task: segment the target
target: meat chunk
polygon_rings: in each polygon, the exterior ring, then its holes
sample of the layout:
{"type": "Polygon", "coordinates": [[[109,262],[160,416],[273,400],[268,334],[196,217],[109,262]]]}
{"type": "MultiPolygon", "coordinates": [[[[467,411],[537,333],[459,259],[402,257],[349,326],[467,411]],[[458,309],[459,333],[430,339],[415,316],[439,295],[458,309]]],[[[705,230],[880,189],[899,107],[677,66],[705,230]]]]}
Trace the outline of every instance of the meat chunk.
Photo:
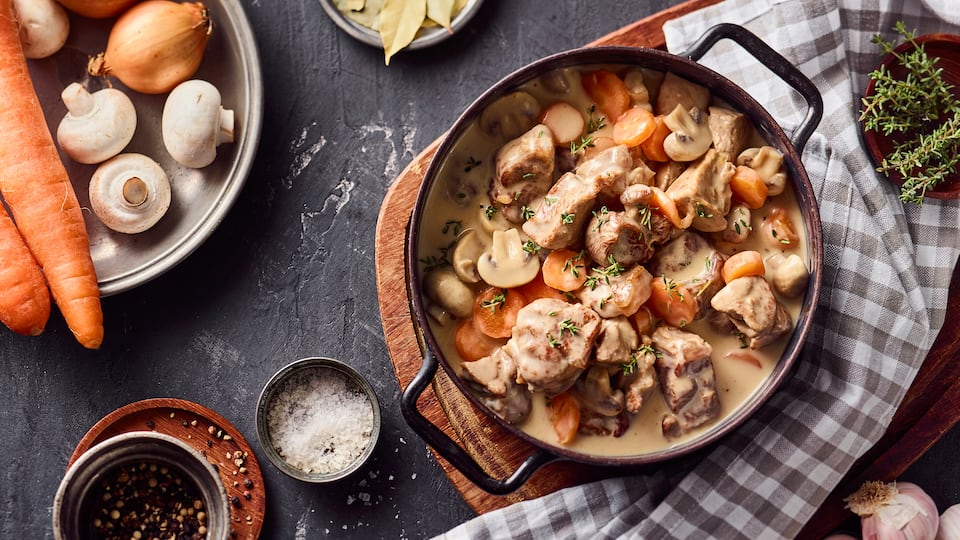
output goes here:
{"type": "Polygon", "coordinates": [[[642,160],[638,160],[632,150],[623,145],[619,145],[608,148],[585,160],[576,168],[575,173],[586,181],[596,183],[600,188],[600,194],[614,198],[618,197],[628,186],[635,184],[650,184],[655,174],[642,160]]]}
{"type": "Polygon", "coordinates": [[[631,413],[638,413],[652,390],[657,386],[657,379],[655,367],[656,355],[650,344],[650,338],[644,338],[647,342],[645,347],[640,348],[631,353],[631,361],[622,368],[620,379],[617,386],[624,391],[626,410],[631,413]]]}
{"type": "Polygon", "coordinates": [[[672,414],[666,415],[662,421],[663,434],[668,438],[673,438],[683,434],[719,416],[720,408],[711,356],[712,347],[698,335],[668,326],[661,326],[652,335],[653,345],[659,353],[656,360],[656,366],[662,394],[672,414]]]}
{"type": "Polygon", "coordinates": [[[597,339],[594,359],[596,363],[618,368],[630,363],[632,353],[639,347],[639,337],[630,322],[626,317],[621,316],[609,319],[602,319],[599,335],[597,339]]]}
{"type": "Polygon", "coordinates": [[[721,273],[724,256],[699,234],[689,231],[684,231],[676,238],[661,248],[649,262],[648,267],[653,275],[669,277],[695,299],[697,306],[697,319],[704,316],[712,298],[723,286],[721,273]]]}
{"type": "Polygon", "coordinates": [[[662,212],[651,210],[657,207],[656,198],[666,195],[662,192],[658,193],[658,188],[640,184],[635,184],[627,187],[621,195],[620,200],[626,212],[643,226],[644,242],[652,248],[664,244],[679,232],[662,212]]]}
{"type": "Polygon", "coordinates": [[[600,318],[596,313],[580,304],[570,304],[560,300],[546,298],[533,301],[519,311],[511,338],[504,347],[505,352],[516,362],[518,379],[526,384],[531,391],[543,391],[549,396],[559,394],[571,386],[587,366],[600,328],[600,318]]]}
{"type": "Polygon", "coordinates": [[[552,134],[547,126],[541,124],[535,126],[521,136],[506,143],[496,154],[496,173],[491,181],[489,196],[494,205],[501,210],[506,218],[514,223],[522,222],[521,208],[547,192],[553,183],[555,156],[552,134]]]}
{"type": "Polygon", "coordinates": [[[747,145],[753,133],[753,126],[749,119],[743,114],[720,106],[710,106],[709,111],[709,120],[708,124],[712,135],[713,145],[719,153],[723,154],[730,160],[734,160],[747,145]]]}
{"type": "Polygon", "coordinates": [[[578,379],[574,387],[575,395],[580,406],[580,421],[577,431],[595,435],[620,437],[629,426],[629,420],[625,413],[625,396],[621,390],[612,386],[610,373],[607,368],[600,366],[593,366],[587,371],[586,375],[578,379]]]}
{"type": "Polygon", "coordinates": [[[462,378],[473,388],[477,390],[476,394],[481,401],[496,414],[510,423],[517,423],[526,418],[530,411],[532,404],[530,391],[516,382],[517,374],[517,367],[515,362],[502,348],[498,348],[489,356],[475,361],[462,363],[462,378]]]}
{"type": "Polygon", "coordinates": [[[593,261],[602,265],[612,257],[626,266],[642,263],[650,259],[653,254],[654,250],[646,241],[644,227],[636,217],[637,212],[631,214],[626,212],[608,211],[605,206],[599,211],[594,211],[593,216],[587,225],[585,236],[585,245],[587,253],[593,261]]]}
{"type": "Polygon", "coordinates": [[[712,307],[728,316],[736,327],[748,340],[750,349],[756,349],[773,342],[791,330],[792,326],[792,318],[775,296],[770,285],[763,277],[751,276],[734,279],[723,287],[711,300],[712,307]]]}
{"type": "Polygon", "coordinates": [[[706,111],[710,100],[710,92],[707,88],[668,72],[665,76],[658,92],[655,108],[655,113],[659,115],[665,115],[673,111],[678,104],[682,106],[685,111],[695,107],[702,111],[706,111]]]}
{"type": "Polygon", "coordinates": [[[604,269],[594,269],[584,286],[576,292],[581,303],[603,317],[608,318],[633,315],[649,298],[651,294],[652,275],[642,266],[636,266],[624,271],[615,263],[604,269]]]}
{"type": "Polygon", "coordinates": [[[573,173],[567,173],[562,176],[543,198],[543,202],[536,210],[535,214],[522,225],[522,230],[543,248],[556,249],[568,247],[578,240],[585,225],[591,216],[590,210],[599,191],[599,186],[594,182],[585,180],[573,173]]]}
{"type": "Polygon", "coordinates": [[[706,232],[721,232],[727,225],[726,216],[730,209],[732,193],[730,183],[736,167],[711,148],[701,158],[686,169],[670,186],[666,192],[675,202],[682,221],[695,229],[706,232]]]}
{"type": "Polygon", "coordinates": [[[687,166],[686,163],[671,161],[662,165],[656,170],[654,180],[654,185],[665,192],[673,182],[680,176],[687,166]]]}

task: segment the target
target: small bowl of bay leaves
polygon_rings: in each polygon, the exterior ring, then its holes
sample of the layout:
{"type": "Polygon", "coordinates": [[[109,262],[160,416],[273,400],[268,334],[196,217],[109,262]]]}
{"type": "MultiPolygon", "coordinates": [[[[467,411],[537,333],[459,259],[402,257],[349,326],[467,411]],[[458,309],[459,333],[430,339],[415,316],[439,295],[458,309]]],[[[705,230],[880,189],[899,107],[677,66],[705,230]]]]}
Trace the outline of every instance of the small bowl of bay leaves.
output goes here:
{"type": "Polygon", "coordinates": [[[389,65],[391,57],[402,49],[418,49],[434,45],[450,37],[467,23],[478,11],[483,0],[320,0],[320,4],[329,17],[347,34],[366,44],[384,49],[385,63],[389,65]]]}
{"type": "Polygon", "coordinates": [[[894,28],[903,40],[899,45],[876,36],[872,39],[886,54],[878,68],[872,72],[862,101],[860,119],[865,145],[878,171],[900,186],[900,201],[922,204],[924,197],[943,199],[960,199],[960,36],[951,34],[930,34],[917,36],[899,21],[894,28]]]}

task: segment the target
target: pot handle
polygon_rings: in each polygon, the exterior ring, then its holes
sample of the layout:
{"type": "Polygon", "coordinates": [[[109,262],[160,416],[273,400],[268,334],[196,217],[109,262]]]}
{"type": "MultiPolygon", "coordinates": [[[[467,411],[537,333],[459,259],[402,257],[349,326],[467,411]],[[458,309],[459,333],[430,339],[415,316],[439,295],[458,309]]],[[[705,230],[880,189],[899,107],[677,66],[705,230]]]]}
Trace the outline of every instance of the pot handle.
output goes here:
{"type": "Polygon", "coordinates": [[[491,494],[502,495],[513,492],[523,485],[538,469],[551,462],[556,461],[559,457],[543,449],[538,449],[525,459],[512,475],[503,481],[495,479],[485,472],[473,458],[441,430],[427,419],[417,408],[418,399],[433,379],[437,371],[438,363],[432,352],[428,350],[424,357],[421,368],[415,377],[403,392],[401,399],[401,410],[405,419],[412,429],[469,480],[491,494]]]}
{"type": "Polygon", "coordinates": [[[820,93],[812,81],[790,62],[753,33],[741,26],[729,23],[722,23],[708,29],[696,42],[680,55],[697,61],[720,40],[726,38],[735,42],[799,93],[807,101],[808,107],[806,115],[793,133],[792,143],[799,154],[820,122],[824,108],[823,101],[820,93]]]}

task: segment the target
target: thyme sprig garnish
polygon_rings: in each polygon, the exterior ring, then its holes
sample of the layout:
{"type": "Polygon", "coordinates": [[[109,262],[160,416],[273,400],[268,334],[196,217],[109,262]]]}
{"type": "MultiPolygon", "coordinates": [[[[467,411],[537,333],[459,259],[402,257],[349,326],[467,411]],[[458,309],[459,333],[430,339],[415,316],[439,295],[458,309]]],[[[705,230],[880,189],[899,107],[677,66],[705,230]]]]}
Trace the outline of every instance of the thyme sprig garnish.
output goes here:
{"type": "Polygon", "coordinates": [[[897,137],[892,151],[883,158],[877,171],[886,175],[897,174],[902,178],[900,201],[922,204],[925,193],[945,181],[957,172],[960,161],[960,101],[952,94],[953,87],[943,79],[938,57],[928,56],[923,44],[916,41],[914,32],[907,30],[903,21],[895,23],[894,30],[913,47],[902,53],[896,52],[897,43],[885,41],[879,34],[870,40],[880,47],[884,53],[893,55],[906,74],[899,76],[883,65],[869,75],[874,82],[874,93],[862,99],[861,119],[865,130],[897,137]]]}

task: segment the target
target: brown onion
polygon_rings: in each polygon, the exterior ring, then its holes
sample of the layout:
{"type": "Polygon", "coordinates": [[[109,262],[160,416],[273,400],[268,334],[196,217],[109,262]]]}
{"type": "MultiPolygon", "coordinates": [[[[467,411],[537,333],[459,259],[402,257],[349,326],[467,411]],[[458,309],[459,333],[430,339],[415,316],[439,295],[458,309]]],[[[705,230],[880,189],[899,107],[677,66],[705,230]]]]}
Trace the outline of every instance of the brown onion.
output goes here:
{"type": "Polygon", "coordinates": [[[69,10],[82,16],[93,18],[105,18],[117,16],[139,0],[56,0],[69,10]]]}
{"type": "Polygon", "coordinates": [[[148,94],[158,94],[167,92],[191,77],[199,68],[213,25],[206,8],[202,3],[179,3],[168,0],[149,0],[135,6],[121,16],[112,28],[105,51],[90,59],[87,70],[93,76],[114,76],[131,89],[148,94]]]}

